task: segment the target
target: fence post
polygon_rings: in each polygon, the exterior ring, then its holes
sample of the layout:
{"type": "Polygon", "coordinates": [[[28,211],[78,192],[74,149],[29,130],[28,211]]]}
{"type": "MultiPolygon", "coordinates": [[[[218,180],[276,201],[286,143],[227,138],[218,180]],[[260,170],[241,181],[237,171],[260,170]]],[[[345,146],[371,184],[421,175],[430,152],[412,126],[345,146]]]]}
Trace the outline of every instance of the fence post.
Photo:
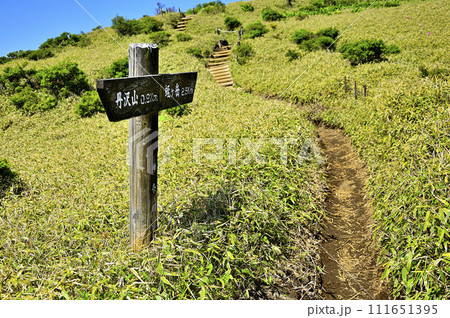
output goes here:
{"type": "Polygon", "coordinates": [[[161,7],[160,10],[161,17],[163,20],[163,11],[161,7]]]}
{"type": "MultiPolygon", "coordinates": [[[[158,144],[158,114],[154,115],[144,115],[130,119],[129,124],[130,178],[130,239],[132,248],[137,249],[143,246],[148,246],[153,238],[154,232],[157,227],[157,150],[158,144]]],[[[156,45],[150,44],[131,44],[129,48],[129,77],[135,77],[159,73],[159,49],[156,45]]]]}
{"type": "Polygon", "coordinates": [[[367,85],[364,85],[363,87],[364,93],[364,97],[367,97],[367,85]]]}
{"type": "Polygon", "coordinates": [[[355,79],[354,86],[354,94],[356,100],[357,98],[357,84],[355,79]]]}
{"type": "Polygon", "coordinates": [[[219,29],[220,28],[216,27],[216,34],[219,35],[220,34],[219,29]]]}

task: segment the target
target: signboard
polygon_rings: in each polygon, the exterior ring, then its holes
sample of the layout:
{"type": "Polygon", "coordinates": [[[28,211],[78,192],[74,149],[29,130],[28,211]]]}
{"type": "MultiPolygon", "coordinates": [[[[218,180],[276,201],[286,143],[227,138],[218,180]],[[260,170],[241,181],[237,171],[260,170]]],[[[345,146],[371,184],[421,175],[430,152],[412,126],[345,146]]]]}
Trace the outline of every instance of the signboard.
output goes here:
{"type": "Polygon", "coordinates": [[[163,74],[135,77],[97,80],[97,90],[104,107],[109,120],[115,122],[135,117],[146,114],[155,115],[162,110],[193,102],[193,100],[197,78],[197,72],[187,72],[189,73],[163,74]]]}

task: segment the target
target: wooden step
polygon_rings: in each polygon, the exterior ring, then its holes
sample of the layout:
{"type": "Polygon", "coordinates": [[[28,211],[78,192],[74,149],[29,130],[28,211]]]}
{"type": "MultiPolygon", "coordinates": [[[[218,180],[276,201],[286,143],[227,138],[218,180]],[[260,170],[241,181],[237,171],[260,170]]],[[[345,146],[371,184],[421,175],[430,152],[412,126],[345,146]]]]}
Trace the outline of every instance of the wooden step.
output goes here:
{"type": "Polygon", "coordinates": [[[227,65],[227,62],[225,61],[221,62],[217,62],[217,63],[212,62],[214,63],[208,63],[208,66],[211,67],[218,66],[227,65]]]}
{"type": "Polygon", "coordinates": [[[225,71],[223,72],[211,73],[212,76],[216,78],[217,77],[231,76],[231,73],[229,71],[225,71]]]}
{"type": "Polygon", "coordinates": [[[219,71],[230,70],[230,65],[229,67],[228,63],[224,63],[226,64],[219,65],[215,65],[208,67],[207,68],[212,71],[219,71]]]}
{"type": "Polygon", "coordinates": [[[230,72],[226,73],[217,75],[213,75],[213,76],[216,80],[226,78],[232,78],[231,73],[230,72]]]}
{"type": "Polygon", "coordinates": [[[186,28],[176,28],[178,29],[174,29],[177,31],[186,31],[186,28]]]}
{"type": "Polygon", "coordinates": [[[216,56],[218,55],[212,55],[214,56],[210,59],[225,59],[223,58],[229,59],[231,56],[231,54],[226,54],[228,55],[220,55],[216,56]]]}
{"type": "Polygon", "coordinates": [[[228,76],[230,73],[230,71],[228,70],[224,71],[216,72],[210,72],[213,77],[224,76],[228,76]]]}
{"type": "Polygon", "coordinates": [[[231,51],[225,51],[227,52],[219,53],[214,52],[213,55],[215,57],[220,57],[218,58],[223,57],[229,56],[231,55],[231,51]]]}
{"type": "Polygon", "coordinates": [[[188,16],[184,17],[180,20],[185,21],[187,20],[188,21],[193,19],[195,17],[191,16],[188,16]]]}
{"type": "Polygon", "coordinates": [[[208,61],[211,63],[217,62],[224,61],[225,61],[229,59],[229,57],[222,57],[216,58],[215,56],[215,58],[208,61]]]}
{"type": "Polygon", "coordinates": [[[223,69],[209,69],[209,71],[213,74],[219,74],[227,72],[230,72],[230,69],[229,68],[225,68],[223,69]]]}
{"type": "Polygon", "coordinates": [[[230,69],[228,64],[226,64],[222,66],[211,67],[207,68],[212,72],[218,72],[229,71],[230,69]]]}
{"type": "Polygon", "coordinates": [[[218,79],[214,80],[217,82],[215,83],[222,84],[233,83],[233,79],[232,78],[227,78],[229,79],[216,80],[218,79]]]}
{"type": "Polygon", "coordinates": [[[222,50],[214,51],[213,54],[218,55],[231,54],[231,50],[227,50],[229,49],[225,50],[222,50]]]}
{"type": "Polygon", "coordinates": [[[211,73],[211,74],[215,79],[217,78],[221,79],[220,78],[228,77],[232,77],[230,73],[231,72],[223,72],[225,73],[221,73],[215,74],[211,73]]]}
{"type": "Polygon", "coordinates": [[[235,85],[234,84],[234,82],[230,82],[226,83],[220,83],[219,85],[226,87],[235,85]]]}

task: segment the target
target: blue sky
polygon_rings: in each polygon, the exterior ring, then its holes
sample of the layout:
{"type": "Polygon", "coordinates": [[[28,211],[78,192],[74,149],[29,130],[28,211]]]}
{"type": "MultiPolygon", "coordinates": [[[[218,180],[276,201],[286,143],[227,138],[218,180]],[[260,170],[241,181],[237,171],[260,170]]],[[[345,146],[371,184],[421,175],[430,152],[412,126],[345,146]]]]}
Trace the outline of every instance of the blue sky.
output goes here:
{"type": "MultiPolygon", "coordinates": [[[[169,7],[180,7],[183,12],[199,3],[209,2],[210,0],[128,0],[16,0],[0,0],[0,56],[6,56],[9,52],[21,50],[36,49],[49,38],[54,37],[66,31],[72,33],[88,32],[98,25],[77,3],[78,2],[96,19],[104,26],[110,26],[112,18],[118,15],[131,19],[141,17],[145,14],[154,16],[158,1],[169,7]]],[[[221,0],[225,3],[233,2],[238,0],[221,0]]]]}

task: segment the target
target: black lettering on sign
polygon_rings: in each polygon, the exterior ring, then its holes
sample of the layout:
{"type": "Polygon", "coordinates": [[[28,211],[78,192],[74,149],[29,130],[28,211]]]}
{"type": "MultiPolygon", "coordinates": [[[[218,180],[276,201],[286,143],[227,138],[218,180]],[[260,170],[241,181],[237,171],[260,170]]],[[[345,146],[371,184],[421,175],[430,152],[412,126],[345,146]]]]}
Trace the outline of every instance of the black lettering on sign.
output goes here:
{"type": "Polygon", "coordinates": [[[189,103],[193,101],[197,76],[197,72],[191,72],[187,73],[169,74],[148,75],[150,76],[97,80],[97,90],[107,114],[109,120],[115,122],[146,114],[156,114],[160,111],[169,108],[189,103]]]}

